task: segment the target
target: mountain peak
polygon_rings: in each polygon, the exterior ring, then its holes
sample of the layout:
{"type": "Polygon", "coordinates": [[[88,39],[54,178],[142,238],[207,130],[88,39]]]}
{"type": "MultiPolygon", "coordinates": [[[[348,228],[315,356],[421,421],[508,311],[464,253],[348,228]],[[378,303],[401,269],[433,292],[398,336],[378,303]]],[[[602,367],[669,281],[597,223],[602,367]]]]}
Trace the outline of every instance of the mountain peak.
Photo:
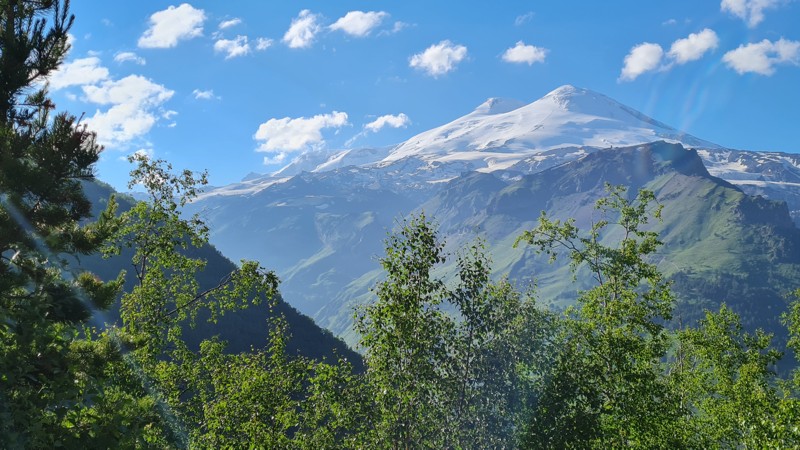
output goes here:
{"type": "Polygon", "coordinates": [[[586,89],[578,88],[572,85],[567,84],[559,87],[546,94],[545,97],[552,96],[562,97],[584,92],[588,91],[586,89]]]}
{"type": "MultiPolygon", "coordinates": [[[[587,114],[600,117],[609,118],[613,118],[622,111],[630,114],[633,110],[625,106],[606,96],[590,90],[582,88],[578,88],[571,85],[564,85],[552,91],[536,102],[551,102],[563,110],[574,113],[587,114]]],[[[637,112],[636,116],[644,116],[643,114],[637,112]]],[[[643,117],[638,117],[636,118],[643,121],[643,117]]],[[[663,123],[657,125],[666,127],[663,123]]]]}
{"type": "Polygon", "coordinates": [[[414,155],[423,156],[425,160],[464,161],[477,167],[484,165],[489,170],[505,167],[512,162],[546,151],[562,148],[585,146],[599,148],[629,146],[662,140],[684,144],[689,147],[719,148],[714,144],[694,137],[651,118],[606,96],[590,90],[564,84],[533,103],[525,105],[518,101],[491,97],[472,112],[449,123],[417,135],[394,148],[385,160],[392,161],[414,155]]]}

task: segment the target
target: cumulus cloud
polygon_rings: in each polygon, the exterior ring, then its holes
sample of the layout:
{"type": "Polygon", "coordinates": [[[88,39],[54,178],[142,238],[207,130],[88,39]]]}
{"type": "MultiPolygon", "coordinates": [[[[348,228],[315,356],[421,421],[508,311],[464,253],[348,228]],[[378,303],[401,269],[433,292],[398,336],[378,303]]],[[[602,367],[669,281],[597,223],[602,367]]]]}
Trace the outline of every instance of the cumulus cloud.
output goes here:
{"type": "Polygon", "coordinates": [[[314,14],[309,10],[302,10],[299,14],[297,18],[293,19],[289,28],[282,38],[282,42],[291,48],[307,48],[312,45],[316,35],[321,29],[318,22],[319,16],[314,14]]]}
{"type": "Polygon", "coordinates": [[[247,36],[239,35],[234,39],[219,39],[214,44],[214,51],[220,53],[225,53],[225,59],[230,59],[235,57],[244,56],[251,52],[251,48],[247,36]]]}
{"type": "MultiPolygon", "coordinates": [[[[178,112],[163,109],[162,105],[173,96],[174,92],[142,76],[133,75],[117,80],[112,79],[107,68],[102,66],[99,58],[93,56],[74,60],[62,65],[59,70],[51,74],[49,82],[52,89],[56,90],[79,85],[83,95],[67,94],[72,100],[97,105],[94,115],[84,120],[89,129],[98,133],[98,142],[104,145],[124,148],[133,141],[144,136],[159,120],[171,120],[178,112]]],[[[121,52],[114,58],[118,61],[130,60],[121,52]]]]}
{"type": "Polygon", "coordinates": [[[186,40],[201,36],[203,32],[203,25],[206,19],[205,10],[197,9],[186,3],[176,7],[171,5],[165,10],[159,11],[151,15],[149,22],[150,26],[138,40],[138,46],[142,48],[168,48],[175,47],[179,41],[186,40]]]}
{"type": "Polygon", "coordinates": [[[657,69],[659,66],[664,52],[660,45],[652,43],[642,43],[632,48],[628,54],[624,59],[624,65],[620,77],[621,80],[631,81],[635,79],[643,73],[657,69]]]}
{"type": "Polygon", "coordinates": [[[719,44],[719,39],[717,35],[713,30],[707,28],[698,33],[692,33],[686,38],[674,41],[667,55],[677,63],[680,64],[700,59],[706,52],[716,49],[719,44]]]}
{"type": "Polygon", "coordinates": [[[309,118],[304,117],[294,118],[285,117],[280,119],[273,118],[261,124],[255,134],[254,139],[261,142],[258,151],[266,152],[270,154],[265,160],[269,159],[270,163],[276,163],[281,161],[291,152],[307,149],[312,146],[317,146],[323,143],[322,130],[328,128],[340,128],[348,124],[348,115],[343,112],[332,111],[332,113],[316,115],[309,118]]]}
{"type": "Polygon", "coordinates": [[[116,63],[132,62],[139,65],[145,65],[146,61],[143,57],[139,56],[135,53],[131,52],[120,52],[115,55],[114,60],[116,63]]]}
{"type": "Polygon", "coordinates": [[[721,11],[730,13],[745,21],[750,28],[755,27],[765,19],[764,11],[768,9],[773,9],[778,7],[782,3],[786,2],[783,0],[722,0],[720,5],[721,11]]]}
{"type": "Polygon", "coordinates": [[[408,126],[410,123],[409,117],[403,113],[396,115],[384,115],[371,122],[364,125],[365,130],[376,132],[387,126],[393,128],[399,128],[408,126]]]}
{"type": "Polygon", "coordinates": [[[775,66],[781,64],[787,64],[800,65],[800,41],[791,41],[782,38],[774,42],[765,39],[760,42],[743,45],[734,50],[728,52],[722,57],[725,64],[740,74],[751,72],[769,76],[775,72],[775,66]]]}
{"type": "Polygon", "coordinates": [[[361,11],[350,11],[344,16],[338,19],[336,22],[329,26],[329,30],[339,30],[349,35],[356,37],[364,37],[370,34],[371,31],[380,25],[384,18],[388,17],[388,13],[381,11],[378,12],[374,11],[365,12],[361,11]]]}
{"type": "Polygon", "coordinates": [[[267,49],[273,45],[274,41],[271,39],[261,37],[256,39],[255,48],[258,51],[262,51],[267,49]]]}
{"type": "Polygon", "coordinates": [[[396,115],[389,114],[381,116],[363,126],[363,130],[352,137],[345,143],[345,147],[350,147],[354,142],[367,135],[371,132],[376,133],[385,127],[396,128],[404,128],[410,124],[411,122],[408,116],[402,112],[396,115]]]}
{"type": "Polygon", "coordinates": [[[224,30],[233,27],[242,23],[242,20],[238,18],[234,18],[232,19],[226,20],[219,23],[218,28],[220,30],[224,30]]]}
{"type": "Polygon", "coordinates": [[[60,66],[58,70],[53,72],[49,77],[50,86],[53,90],[57,90],[68,87],[96,83],[105,80],[109,77],[109,70],[101,65],[100,59],[96,57],[88,57],[86,58],[76,59],[60,66]]]}
{"type": "Polygon", "coordinates": [[[444,40],[437,44],[432,45],[422,52],[414,55],[410,59],[410,67],[419,69],[434,77],[445,74],[455,69],[457,65],[467,57],[467,48],[462,45],[456,45],[448,40],[444,40]]]}
{"type": "Polygon", "coordinates": [[[195,99],[202,100],[210,100],[218,98],[214,94],[213,90],[205,90],[195,89],[192,91],[192,95],[193,93],[195,99]]]}
{"type": "Polygon", "coordinates": [[[86,101],[109,108],[104,111],[97,110],[91,118],[86,119],[87,126],[98,133],[98,140],[105,145],[123,145],[145,135],[155,125],[159,118],[170,118],[175,112],[163,111],[161,107],[175,92],[140,75],[131,75],[119,80],[106,80],[96,85],[86,85],[82,87],[86,101]]]}
{"type": "Polygon", "coordinates": [[[676,64],[680,65],[700,59],[707,53],[717,48],[719,44],[719,38],[713,30],[707,28],[697,33],[692,33],[688,37],[676,40],[672,43],[669,51],[665,53],[660,44],[650,43],[643,43],[633,47],[624,60],[624,64],[619,81],[632,81],[644,73],[657,70],[667,71],[676,64]]]}
{"type": "Polygon", "coordinates": [[[530,65],[537,62],[544,62],[548,50],[543,48],[538,47],[531,45],[527,45],[522,41],[518,41],[515,46],[508,49],[503,53],[502,58],[505,61],[511,63],[526,63],[530,65]]]}
{"type": "Polygon", "coordinates": [[[532,12],[527,12],[527,13],[520,15],[515,18],[514,24],[515,26],[519,26],[523,25],[528,22],[534,17],[534,13],[532,12]]]}

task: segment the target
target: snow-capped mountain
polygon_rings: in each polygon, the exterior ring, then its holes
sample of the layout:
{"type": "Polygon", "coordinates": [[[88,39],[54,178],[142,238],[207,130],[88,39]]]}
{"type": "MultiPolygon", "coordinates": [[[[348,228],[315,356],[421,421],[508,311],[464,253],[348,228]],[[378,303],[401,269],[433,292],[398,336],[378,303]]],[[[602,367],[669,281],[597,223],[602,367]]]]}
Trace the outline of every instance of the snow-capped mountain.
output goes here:
{"type": "Polygon", "coordinates": [[[241,182],[208,191],[206,195],[250,195],[276,183],[280,183],[303,172],[320,173],[347,169],[351,176],[350,182],[366,187],[379,185],[383,188],[401,187],[427,189],[429,184],[446,182],[467,171],[506,172],[507,177],[532,173],[575,159],[602,148],[636,145],[661,140],[690,147],[714,150],[721,147],[668,126],[596,92],[566,85],[554,90],[542,98],[530,104],[510,99],[490,98],[470,113],[449,123],[417,135],[394,147],[349,149],[329,152],[316,150],[301,155],[278,171],[262,176],[249,175],[241,182]]]}
{"type": "Polygon", "coordinates": [[[477,165],[484,164],[488,171],[506,168],[534,154],[565,147],[591,147],[602,148],[628,146],[661,140],[682,144],[689,147],[715,148],[719,146],[674,129],[596,92],[567,85],[558,88],[531,104],[523,105],[511,100],[490,99],[472,112],[450,123],[415,136],[395,148],[383,162],[393,161],[413,156],[432,161],[447,162],[457,160],[475,161],[477,165]]]}
{"type": "MultiPolygon", "coordinates": [[[[277,271],[282,280],[281,291],[288,302],[338,334],[347,335],[354,305],[370,301],[370,289],[382,275],[374,258],[382,253],[381,241],[401,217],[420,209],[438,220],[450,243],[463,246],[478,232],[485,236],[502,273],[524,276],[532,270],[531,254],[510,248],[518,234],[532,226],[543,208],[567,217],[591,217],[590,209],[606,183],[656,187],[672,215],[665,228],[674,255],[668,257],[671,270],[679,270],[686,259],[694,274],[717,271],[714,280],[728,280],[727,270],[740,270],[759,254],[764,266],[796,254],[794,222],[800,224],[800,156],[726,149],[673,128],[593,91],[564,85],[531,104],[502,99],[490,99],[466,115],[391,147],[307,153],[272,175],[249,175],[239,183],[207,190],[190,208],[190,212],[201,212],[210,225],[212,243],[235,260],[252,258],[277,271]],[[787,206],[769,200],[786,201],[787,206]],[[725,224],[721,231],[714,224],[725,224]]],[[[542,273],[551,273],[546,264],[534,266],[542,273]]],[[[552,279],[570,279],[565,271],[552,279]]]]}
{"type": "Polygon", "coordinates": [[[634,145],[662,140],[690,147],[716,149],[720,146],[679,131],[591,90],[565,85],[554,90],[542,98],[529,104],[513,99],[490,98],[470,113],[449,123],[417,135],[394,147],[378,149],[353,149],[328,153],[316,151],[302,155],[272,175],[278,177],[297,174],[301,171],[320,172],[355,165],[385,168],[401,160],[413,158],[426,162],[427,170],[421,171],[418,166],[414,172],[422,171],[432,180],[443,180],[455,170],[456,175],[466,168],[486,172],[508,169],[522,162],[540,162],[544,159],[573,159],[585,154],[593,149],[634,145]]]}
{"type": "Polygon", "coordinates": [[[697,149],[710,173],[734,184],[751,194],[787,201],[796,220],[800,221],[800,159],[795,155],[772,152],[753,152],[727,149],[666,125],[606,96],[590,90],[564,85],[530,104],[510,99],[491,98],[466,115],[441,126],[419,134],[393,147],[348,149],[330,152],[316,151],[305,153],[274,173],[260,176],[250,175],[240,183],[209,190],[205,195],[251,195],[277,183],[282,183],[303,172],[318,173],[337,172],[350,183],[364,188],[403,189],[430,189],[431,185],[448,181],[467,171],[493,172],[506,179],[537,172],[576,159],[603,148],[630,146],[661,140],[697,149]]]}

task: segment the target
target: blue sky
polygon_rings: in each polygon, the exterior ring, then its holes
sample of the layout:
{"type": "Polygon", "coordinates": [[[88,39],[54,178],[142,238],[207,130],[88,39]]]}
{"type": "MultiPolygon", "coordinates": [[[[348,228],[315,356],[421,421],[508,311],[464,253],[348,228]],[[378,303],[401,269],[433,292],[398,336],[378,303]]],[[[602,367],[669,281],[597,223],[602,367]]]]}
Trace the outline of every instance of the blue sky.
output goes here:
{"type": "Polygon", "coordinates": [[[303,152],[395,144],[468,113],[491,96],[532,102],[564,83],[598,91],[666,123],[717,144],[739,149],[800,152],[800,2],[788,0],[679,0],[660,2],[619,0],[605,2],[566,0],[545,2],[425,1],[279,1],[108,2],[77,0],[71,6],[76,18],[71,51],[62,70],[51,78],[51,92],[59,108],[80,116],[106,146],[97,168],[99,178],[123,190],[130,167],[124,157],[138,150],[171,161],[176,168],[208,169],[212,185],[236,182],[251,172],[270,173],[303,152]]]}

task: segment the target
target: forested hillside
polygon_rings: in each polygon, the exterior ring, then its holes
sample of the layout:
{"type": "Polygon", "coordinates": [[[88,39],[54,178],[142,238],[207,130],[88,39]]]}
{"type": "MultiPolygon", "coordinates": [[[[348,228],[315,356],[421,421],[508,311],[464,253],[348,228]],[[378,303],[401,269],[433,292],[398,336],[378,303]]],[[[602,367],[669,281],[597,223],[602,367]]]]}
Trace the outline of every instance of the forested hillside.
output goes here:
{"type": "MultiPolygon", "coordinates": [[[[328,331],[320,328],[308,317],[299,313],[277,294],[273,307],[265,304],[254,305],[246,311],[233,311],[220,318],[213,326],[207,325],[201,320],[196,327],[188,332],[187,338],[192,346],[197,346],[202,338],[218,335],[229,343],[228,350],[234,352],[249,350],[251,346],[264,346],[269,336],[268,318],[276,314],[286,319],[289,336],[287,351],[292,354],[301,354],[310,358],[335,360],[339,357],[347,358],[361,368],[360,356],[328,331]]],[[[129,249],[124,249],[119,256],[105,257],[98,254],[81,256],[71,261],[81,268],[91,271],[103,279],[114,279],[121,271],[125,271],[124,291],[130,291],[135,284],[135,273],[132,269],[133,252],[129,249]]],[[[205,244],[200,247],[190,247],[185,250],[189,256],[202,260],[206,265],[198,275],[198,285],[201,290],[210,289],[229,274],[235,272],[236,266],[212,246],[205,244]]],[[[99,215],[111,197],[115,197],[120,212],[130,211],[135,201],[129,197],[117,195],[110,187],[99,181],[83,184],[86,195],[93,202],[93,216],[99,215]]],[[[110,309],[108,318],[118,325],[119,305],[115,303],[110,309]]]]}

